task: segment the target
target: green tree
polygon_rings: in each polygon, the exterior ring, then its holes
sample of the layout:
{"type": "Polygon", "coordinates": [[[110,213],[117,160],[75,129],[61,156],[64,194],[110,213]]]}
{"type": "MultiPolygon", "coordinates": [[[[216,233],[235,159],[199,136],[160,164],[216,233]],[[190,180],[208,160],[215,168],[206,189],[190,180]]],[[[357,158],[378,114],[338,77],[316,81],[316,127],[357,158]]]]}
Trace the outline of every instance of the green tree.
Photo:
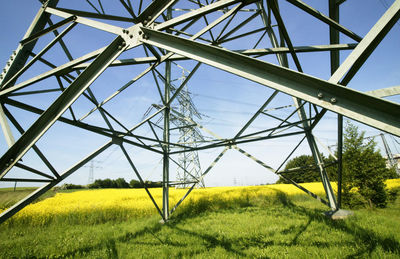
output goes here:
{"type": "Polygon", "coordinates": [[[129,184],[131,188],[143,188],[143,186],[141,182],[137,180],[133,179],[132,179],[129,184]]]}
{"type": "Polygon", "coordinates": [[[115,180],[114,181],[115,187],[118,188],[128,188],[130,187],[128,182],[125,182],[127,181],[123,178],[119,178],[115,180]]]}
{"type": "Polygon", "coordinates": [[[90,189],[103,188],[117,188],[117,184],[116,184],[115,180],[112,180],[108,178],[107,178],[103,180],[102,179],[98,179],[93,182],[95,183],[93,183],[88,186],[90,189]]]}
{"type": "MultiPolygon", "coordinates": [[[[300,155],[288,161],[284,169],[285,173],[283,175],[289,178],[298,183],[312,182],[321,181],[319,170],[316,165],[314,158],[310,155],[300,155]]],[[[335,181],[336,177],[336,172],[334,168],[330,167],[326,167],[326,170],[330,179],[335,181]]],[[[331,165],[335,160],[332,156],[326,158],[322,155],[323,160],[326,165],[331,165]]],[[[277,183],[288,183],[284,178],[280,177],[277,183]]]]}
{"type": "MultiPolygon", "coordinates": [[[[315,162],[312,156],[308,155],[301,155],[294,158],[288,161],[284,169],[285,173],[282,175],[286,176],[296,182],[299,183],[318,181],[319,179],[319,175],[315,168],[315,162]]],[[[284,178],[280,177],[277,183],[288,183],[284,178]]]]}
{"type": "Polygon", "coordinates": [[[343,147],[343,183],[342,187],[343,193],[343,203],[351,207],[363,204],[372,207],[385,207],[387,203],[388,197],[384,181],[393,176],[393,170],[387,169],[385,160],[376,148],[376,142],[371,138],[365,138],[365,132],[363,131],[359,132],[358,127],[348,122],[345,128],[343,147]]]}
{"type": "MultiPolygon", "coordinates": [[[[361,205],[372,207],[385,207],[389,198],[387,190],[385,188],[385,179],[397,178],[395,170],[386,168],[386,162],[380,153],[376,148],[376,144],[373,139],[365,138],[365,132],[359,132],[359,128],[347,121],[345,129],[343,147],[343,171],[342,198],[343,204],[349,207],[353,207],[361,205]]],[[[298,183],[320,181],[320,176],[315,164],[313,157],[309,155],[301,155],[288,161],[284,169],[285,173],[283,174],[298,183]]],[[[324,161],[329,179],[332,181],[337,181],[337,165],[329,166],[335,163],[336,159],[331,156],[327,158],[322,156],[324,161]]],[[[287,183],[281,176],[277,183],[287,183]]]]}

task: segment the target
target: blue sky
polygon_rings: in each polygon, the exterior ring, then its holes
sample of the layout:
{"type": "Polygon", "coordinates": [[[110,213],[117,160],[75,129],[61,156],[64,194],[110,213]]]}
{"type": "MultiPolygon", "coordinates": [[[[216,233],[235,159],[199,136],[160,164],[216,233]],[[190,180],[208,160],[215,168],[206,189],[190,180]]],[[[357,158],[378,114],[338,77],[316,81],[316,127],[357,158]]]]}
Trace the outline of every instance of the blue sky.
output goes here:
{"type": "MultiPolygon", "coordinates": [[[[204,114],[201,123],[222,137],[232,137],[270,95],[272,90],[202,64],[188,85],[194,101],[200,113],[204,114]]],[[[367,91],[391,86],[400,85],[400,53],[397,49],[400,45],[399,22],[394,27],[348,86],[361,91],[367,91]]],[[[37,144],[61,172],[108,140],[57,122],[37,144]]],[[[229,150],[205,180],[207,186],[230,185],[249,185],[275,182],[278,178],[235,150],[229,150]]],[[[0,11],[0,24],[3,29],[0,44],[0,62],[5,63],[12,52],[17,46],[40,6],[39,1],[29,1],[15,0],[3,5],[0,11]]],[[[149,74],[107,106],[111,111],[115,111],[122,122],[131,125],[137,123],[150,105],[157,102],[157,92],[152,78],[149,74]]],[[[295,46],[328,44],[329,40],[328,26],[317,21],[284,1],[279,1],[281,5],[282,15],[295,46]]],[[[345,1],[341,8],[341,23],[359,35],[364,36],[393,1],[385,0],[345,1]]],[[[301,137],[292,137],[260,143],[243,145],[241,147],[273,167],[277,167],[301,137]]],[[[96,166],[94,178],[114,178],[123,177],[128,180],[135,178],[118,147],[112,147],[96,159],[96,166]]],[[[93,29],[82,26],[66,38],[74,58],[103,46],[113,38],[111,34],[98,33],[93,29]]],[[[93,85],[97,99],[102,100],[146,67],[144,66],[107,70],[93,85]]],[[[161,179],[161,157],[134,147],[127,147],[144,179],[155,180],[161,179]]],[[[299,54],[299,58],[305,72],[324,79],[329,79],[329,53],[316,53],[314,54],[299,54]]],[[[329,112],[326,117],[317,127],[314,133],[324,146],[334,145],[336,141],[335,115],[329,112]]],[[[44,108],[56,97],[55,93],[39,96],[18,99],[44,108]]],[[[84,167],[65,181],[82,184],[87,184],[89,167],[84,167]]],[[[203,171],[219,153],[221,149],[199,152],[203,171]]],[[[12,110],[26,129],[36,117],[17,110],[12,110]]],[[[281,93],[269,107],[273,108],[292,104],[292,99],[281,93]]],[[[91,104],[80,97],[75,105],[77,114],[84,115],[91,104]]],[[[68,60],[56,50],[47,54],[48,59],[56,63],[64,64],[68,60]]],[[[304,1],[322,12],[327,14],[327,1],[304,1]]],[[[260,117],[249,130],[251,132],[265,127],[270,122],[260,117]]],[[[45,71],[47,67],[38,65],[27,73],[21,80],[45,71]]],[[[85,121],[100,125],[104,124],[99,114],[94,113],[85,121]]],[[[368,136],[380,134],[377,130],[356,123],[368,136]]],[[[393,138],[386,136],[393,152],[397,151],[400,147],[393,138]]],[[[143,51],[133,50],[121,57],[143,56],[143,51]]],[[[309,154],[307,145],[303,144],[294,155],[309,154]]],[[[239,42],[226,45],[236,49],[243,49],[247,42],[239,42]]],[[[190,70],[196,64],[190,60],[178,63],[190,70]]],[[[290,108],[275,111],[274,115],[281,116],[290,113],[290,108]]],[[[0,138],[0,153],[6,152],[6,144],[3,138],[0,138]]],[[[46,36],[38,44],[37,51],[51,38],[46,36]]],[[[43,82],[44,88],[55,84],[54,78],[43,82]]],[[[177,67],[173,67],[174,77],[180,77],[181,70],[177,67]]],[[[352,43],[352,39],[342,36],[341,43],[352,43]]],[[[269,62],[277,63],[276,58],[269,56],[264,59],[269,62]]],[[[25,158],[35,160],[35,155],[29,151],[25,158]]],[[[271,46],[265,39],[258,48],[271,46]]],[[[400,97],[396,96],[389,99],[395,102],[400,102],[400,97]]],[[[78,1],[72,1],[67,4],[74,7],[78,1]]],[[[86,2],[82,0],[80,3],[90,10],[86,2]]],[[[176,167],[171,166],[171,174],[175,174],[176,167]]],[[[341,58],[345,58],[349,51],[344,51],[341,58]]],[[[377,139],[379,148],[383,149],[381,141],[377,139]]],[[[148,133],[148,129],[143,129],[140,133],[148,133]]],[[[45,167],[37,163],[38,169],[45,167]]],[[[321,145],[321,152],[327,154],[321,145]]],[[[248,26],[259,26],[255,23],[248,26]]],[[[294,69],[293,62],[289,62],[294,69]]]]}

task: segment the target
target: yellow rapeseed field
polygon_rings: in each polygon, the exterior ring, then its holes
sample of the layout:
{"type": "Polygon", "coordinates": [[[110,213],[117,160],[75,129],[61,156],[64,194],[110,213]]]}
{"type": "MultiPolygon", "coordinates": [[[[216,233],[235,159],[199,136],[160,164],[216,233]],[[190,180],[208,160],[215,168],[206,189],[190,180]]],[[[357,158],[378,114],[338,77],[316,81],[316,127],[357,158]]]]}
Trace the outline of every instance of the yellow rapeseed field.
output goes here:
{"type": "Polygon", "coordinates": [[[399,188],[400,186],[400,179],[390,179],[386,181],[386,185],[388,189],[399,188]]]}
{"type": "MultiPolygon", "coordinates": [[[[19,224],[44,225],[54,221],[86,224],[87,223],[95,224],[112,220],[125,220],[131,218],[153,215],[158,213],[144,189],[101,189],[99,190],[85,190],[68,193],[57,193],[55,196],[34,204],[30,204],[5,223],[10,224],[19,224]]],[[[302,194],[303,192],[294,186],[287,184],[275,184],[275,185],[240,187],[215,187],[198,189],[194,189],[187,199],[182,204],[180,209],[189,208],[201,202],[211,205],[230,202],[242,202],[252,198],[261,198],[270,197],[278,193],[282,192],[288,195],[293,195],[302,194]]],[[[176,204],[187,191],[187,189],[177,189],[169,188],[171,209],[176,204]]],[[[317,194],[323,195],[323,187],[320,182],[302,184],[304,187],[317,194]]],[[[162,188],[153,188],[149,190],[161,209],[162,188]]],[[[388,188],[400,187],[400,179],[386,181],[388,188]]],[[[336,189],[336,184],[333,184],[333,188],[336,189]]]]}

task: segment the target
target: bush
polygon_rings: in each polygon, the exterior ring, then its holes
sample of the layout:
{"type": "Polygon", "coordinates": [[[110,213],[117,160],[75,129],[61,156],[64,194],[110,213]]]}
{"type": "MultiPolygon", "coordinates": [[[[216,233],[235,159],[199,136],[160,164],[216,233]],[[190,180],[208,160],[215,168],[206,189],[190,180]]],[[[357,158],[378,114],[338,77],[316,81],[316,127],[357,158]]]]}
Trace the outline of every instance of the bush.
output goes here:
{"type": "Polygon", "coordinates": [[[376,149],[376,144],[373,139],[368,139],[364,138],[365,132],[359,132],[357,127],[348,122],[345,129],[343,152],[343,203],[350,207],[356,207],[361,203],[367,207],[386,207],[389,198],[384,181],[393,176],[393,170],[386,168],[385,160],[376,149]],[[358,192],[360,196],[355,195],[354,192],[358,192]]]}
{"type": "Polygon", "coordinates": [[[108,188],[118,188],[116,183],[115,180],[112,180],[108,178],[103,180],[102,179],[98,179],[93,182],[95,183],[90,184],[88,187],[91,189],[108,188]]]}
{"type": "MultiPolygon", "coordinates": [[[[348,122],[345,129],[343,148],[343,167],[342,200],[344,205],[352,208],[360,206],[371,207],[386,207],[388,201],[393,199],[396,195],[387,192],[384,180],[397,177],[395,170],[386,168],[386,162],[378,150],[376,150],[376,143],[371,139],[365,139],[365,132],[359,132],[357,127],[348,122]]],[[[319,172],[315,164],[313,157],[308,155],[301,155],[290,160],[286,165],[283,175],[288,177],[298,183],[321,181],[319,172]]],[[[335,165],[325,168],[330,180],[337,180],[337,166],[334,159],[331,155],[327,158],[322,156],[324,161],[325,165],[335,165]]],[[[287,183],[281,176],[277,183],[287,183]]]]}
{"type": "MultiPolygon", "coordinates": [[[[322,180],[321,179],[318,167],[317,167],[313,156],[309,155],[300,155],[288,161],[284,169],[285,173],[283,175],[291,179],[297,183],[317,182],[322,180]],[[291,169],[293,170],[291,173],[291,169]]],[[[327,174],[331,180],[336,180],[336,170],[332,167],[326,167],[327,174]]],[[[322,153],[321,155],[325,165],[331,165],[335,162],[334,158],[330,156],[327,158],[325,158],[322,153]]],[[[276,183],[291,183],[287,181],[282,177],[280,177],[276,183]]]]}
{"type": "Polygon", "coordinates": [[[127,188],[131,187],[129,185],[124,178],[119,178],[114,181],[116,188],[127,188]]]}
{"type": "MultiPolygon", "coordinates": [[[[153,188],[162,187],[162,182],[145,181],[144,183],[147,188],[153,188]]],[[[138,180],[132,179],[129,184],[131,188],[144,188],[144,185],[140,182],[138,180]]]]}
{"type": "Polygon", "coordinates": [[[134,180],[131,180],[129,184],[131,188],[143,188],[143,187],[142,183],[137,180],[133,179],[134,180]]]}
{"type": "Polygon", "coordinates": [[[68,183],[64,184],[57,189],[63,190],[76,189],[81,189],[85,188],[85,186],[72,184],[66,184],[68,183]]]}
{"type": "MultiPolygon", "coordinates": [[[[109,179],[108,178],[103,180],[102,179],[98,179],[94,181],[95,182],[87,186],[91,189],[112,188],[144,188],[143,184],[136,180],[131,180],[129,184],[124,178],[119,178],[115,180],[109,179]]],[[[145,181],[145,185],[149,188],[162,187],[162,182],[145,181]]]]}

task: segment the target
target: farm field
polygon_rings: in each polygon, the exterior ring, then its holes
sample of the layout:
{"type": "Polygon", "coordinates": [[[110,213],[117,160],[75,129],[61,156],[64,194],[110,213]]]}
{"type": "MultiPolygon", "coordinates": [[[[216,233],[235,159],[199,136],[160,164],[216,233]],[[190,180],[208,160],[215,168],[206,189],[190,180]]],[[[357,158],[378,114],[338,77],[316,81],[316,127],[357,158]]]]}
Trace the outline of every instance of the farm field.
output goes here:
{"type": "MultiPolygon", "coordinates": [[[[365,209],[355,210],[355,215],[343,221],[333,221],[326,218],[323,214],[327,207],[287,185],[270,185],[253,187],[231,187],[196,189],[175,213],[170,222],[163,224],[159,224],[160,217],[143,190],[128,189],[122,190],[88,190],[69,193],[58,193],[51,197],[27,207],[0,226],[0,258],[139,258],[233,258],[238,257],[261,258],[342,258],[346,257],[400,258],[400,198],[385,209],[365,209]]],[[[183,194],[184,190],[171,189],[172,203],[176,202],[183,194]]],[[[319,194],[322,190],[321,183],[313,183],[306,186],[319,194]]],[[[158,201],[161,194],[160,189],[150,189],[155,198],[158,201]]],[[[394,188],[400,186],[400,180],[392,180],[387,186],[394,188]]]]}
{"type": "MultiPolygon", "coordinates": [[[[9,207],[20,200],[25,197],[36,189],[35,187],[18,187],[14,192],[14,188],[0,188],[0,211],[4,210],[4,209],[9,207]]],[[[39,198],[37,201],[40,201],[45,199],[53,196],[57,193],[53,190],[50,190],[39,198]]]]}

